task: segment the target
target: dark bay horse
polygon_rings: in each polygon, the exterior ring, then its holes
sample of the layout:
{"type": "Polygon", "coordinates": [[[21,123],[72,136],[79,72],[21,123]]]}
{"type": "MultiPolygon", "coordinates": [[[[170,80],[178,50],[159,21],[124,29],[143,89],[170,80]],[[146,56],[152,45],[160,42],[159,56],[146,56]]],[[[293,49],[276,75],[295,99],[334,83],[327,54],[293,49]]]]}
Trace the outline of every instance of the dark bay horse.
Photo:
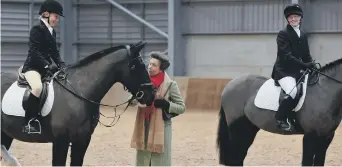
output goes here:
{"type": "Polygon", "coordinates": [[[226,85],[221,95],[221,105],[217,136],[217,146],[219,150],[219,163],[223,165],[235,166],[242,166],[249,148],[252,144],[258,131],[262,129],[268,132],[283,135],[303,135],[302,161],[302,165],[307,166],[317,165],[322,166],[324,165],[327,150],[341,121],[342,117],[342,59],[338,59],[328,64],[321,68],[312,68],[310,74],[322,74],[320,75],[309,75],[317,79],[313,84],[307,86],[306,92],[305,99],[299,109],[292,111],[293,120],[295,120],[295,131],[287,132],[281,130],[277,128],[275,117],[276,112],[275,108],[279,98],[280,87],[276,86],[273,81],[269,78],[258,75],[244,75],[234,79],[226,85]],[[270,85],[263,88],[270,88],[270,90],[264,89],[265,94],[260,94],[260,99],[256,100],[259,91],[267,80],[270,85]],[[262,108],[267,105],[269,109],[262,108]],[[271,103],[276,105],[270,105],[271,103]]]}
{"type": "MultiPolygon", "coordinates": [[[[52,100],[53,104],[50,112],[42,118],[41,123],[42,134],[29,134],[22,132],[22,128],[25,124],[24,117],[11,115],[4,112],[4,106],[11,105],[22,105],[20,104],[10,104],[11,102],[4,103],[4,95],[6,91],[17,79],[17,74],[5,73],[1,73],[1,92],[2,102],[1,125],[1,145],[5,146],[8,151],[14,138],[22,142],[40,143],[53,143],[52,162],[52,166],[65,166],[69,145],[71,142],[71,166],[82,166],[84,157],[89,144],[91,140],[91,137],[98,122],[100,101],[114,84],[118,82],[122,83],[127,89],[140,103],[150,105],[154,99],[155,92],[153,88],[144,63],[140,54],[141,49],[145,46],[146,42],[140,42],[134,45],[121,45],[108,48],[95,53],[77,62],[66,69],[67,76],[65,80],[59,81],[55,79],[53,81],[54,100],[52,100]]],[[[19,94],[17,98],[23,98],[19,94]]],[[[13,111],[5,111],[8,113],[13,111]]]]}

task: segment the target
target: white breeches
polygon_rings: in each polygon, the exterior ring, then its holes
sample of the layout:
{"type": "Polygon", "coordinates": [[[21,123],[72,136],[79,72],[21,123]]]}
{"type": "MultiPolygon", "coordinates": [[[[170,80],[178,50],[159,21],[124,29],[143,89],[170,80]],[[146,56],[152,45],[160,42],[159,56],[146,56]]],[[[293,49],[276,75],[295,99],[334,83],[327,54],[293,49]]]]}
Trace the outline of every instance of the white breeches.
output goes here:
{"type": "Polygon", "coordinates": [[[285,77],[279,80],[278,82],[281,87],[286,93],[287,94],[289,95],[294,99],[297,93],[296,81],[295,78],[288,76],[286,77],[285,77]]]}
{"type": "Polygon", "coordinates": [[[31,90],[32,94],[39,98],[42,90],[43,84],[42,86],[41,76],[38,72],[34,71],[26,71],[28,72],[24,73],[25,78],[31,87],[31,90]]]}

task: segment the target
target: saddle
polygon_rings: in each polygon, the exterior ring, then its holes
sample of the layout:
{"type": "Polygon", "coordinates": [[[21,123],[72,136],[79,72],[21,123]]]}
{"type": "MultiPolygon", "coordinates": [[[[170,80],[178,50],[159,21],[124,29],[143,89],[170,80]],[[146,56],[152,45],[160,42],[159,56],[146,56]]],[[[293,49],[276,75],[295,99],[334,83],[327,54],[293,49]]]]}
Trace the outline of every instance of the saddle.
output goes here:
{"type": "MultiPolygon", "coordinates": [[[[30,95],[30,92],[31,88],[29,84],[25,78],[24,73],[23,75],[22,70],[23,66],[20,66],[17,72],[18,76],[17,81],[17,85],[22,88],[26,88],[26,90],[23,97],[23,104],[22,104],[25,111],[27,110],[29,106],[26,105],[28,105],[27,101],[30,95]]],[[[42,90],[39,100],[40,98],[39,107],[39,111],[41,110],[47,98],[48,92],[48,86],[49,82],[53,79],[52,76],[47,73],[47,74],[42,76],[41,78],[42,84],[42,90]]],[[[40,111],[39,114],[40,116],[40,111]]]]}
{"type": "MultiPolygon", "coordinates": [[[[302,78],[302,79],[297,82],[300,82],[296,85],[297,91],[297,93],[295,97],[294,102],[296,104],[298,103],[300,99],[303,94],[303,86],[304,78],[302,78]]],[[[279,99],[279,103],[281,103],[286,95],[286,93],[282,88],[280,94],[279,99]]],[[[280,86],[280,85],[278,81],[277,80],[273,81],[275,82],[275,86],[281,87],[280,86]]]]}
{"type": "MultiPolygon", "coordinates": [[[[303,84],[305,83],[301,82],[296,86],[297,90],[297,93],[295,97],[294,102],[296,104],[298,103],[300,99],[303,94],[303,84]]],[[[286,95],[286,93],[282,88],[280,94],[279,99],[279,103],[283,100],[286,95]]]]}
{"type": "MultiPolygon", "coordinates": [[[[24,73],[23,75],[22,70],[23,66],[21,66],[18,68],[17,75],[18,73],[17,83],[19,87],[23,88],[27,88],[31,89],[30,85],[29,84],[25,78],[24,73]]],[[[44,74],[41,78],[41,80],[43,84],[51,81],[52,80],[52,76],[47,74],[45,76],[44,74]]]]}

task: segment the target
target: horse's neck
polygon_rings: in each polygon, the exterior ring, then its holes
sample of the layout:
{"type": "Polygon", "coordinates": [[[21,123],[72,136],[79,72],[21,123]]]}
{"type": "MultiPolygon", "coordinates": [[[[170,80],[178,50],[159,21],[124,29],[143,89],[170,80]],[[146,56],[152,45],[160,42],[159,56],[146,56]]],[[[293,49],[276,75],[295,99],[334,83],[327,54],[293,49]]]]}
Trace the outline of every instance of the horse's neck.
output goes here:
{"type": "Polygon", "coordinates": [[[87,65],[72,69],[70,69],[68,77],[67,77],[70,82],[72,86],[71,90],[75,89],[79,94],[82,94],[82,96],[95,101],[100,101],[114,84],[118,82],[118,78],[120,73],[118,71],[126,64],[126,60],[124,56],[118,56],[108,55],[96,61],[92,62],[87,65]]]}
{"type": "MultiPolygon", "coordinates": [[[[331,77],[337,80],[342,81],[342,65],[338,65],[334,68],[330,69],[326,71],[322,71],[322,73],[326,74],[326,75],[331,77]]],[[[323,75],[320,75],[321,81],[324,85],[327,85],[333,88],[334,89],[342,89],[342,83],[340,83],[330,78],[323,75]]]]}
{"type": "MultiPolygon", "coordinates": [[[[320,83],[318,87],[323,91],[321,92],[316,92],[319,93],[323,93],[329,96],[330,97],[326,99],[332,99],[341,98],[342,96],[342,83],[340,83],[332,79],[322,75],[320,75],[320,83]]],[[[342,81],[342,65],[338,65],[340,66],[336,66],[336,68],[331,69],[327,71],[324,71],[323,73],[337,80],[342,81]]],[[[340,104],[335,104],[338,105],[342,105],[342,101],[339,101],[339,100],[335,102],[340,104]]]]}

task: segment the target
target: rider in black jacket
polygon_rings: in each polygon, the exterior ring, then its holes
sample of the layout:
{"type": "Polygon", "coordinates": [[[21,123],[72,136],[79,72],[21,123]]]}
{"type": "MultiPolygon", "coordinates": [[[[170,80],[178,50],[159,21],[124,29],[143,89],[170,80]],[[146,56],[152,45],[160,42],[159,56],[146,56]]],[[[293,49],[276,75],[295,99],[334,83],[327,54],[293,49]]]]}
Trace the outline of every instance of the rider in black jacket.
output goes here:
{"type": "MultiPolygon", "coordinates": [[[[41,16],[40,23],[32,27],[30,31],[29,42],[29,47],[28,56],[23,66],[22,72],[24,75],[31,88],[31,93],[28,99],[28,103],[30,104],[29,111],[26,111],[26,117],[27,121],[35,119],[40,111],[39,107],[41,91],[42,91],[42,84],[41,77],[45,75],[51,66],[53,60],[63,72],[66,66],[65,63],[61,58],[59,52],[57,48],[56,37],[56,33],[53,27],[57,26],[60,16],[63,16],[63,8],[59,2],[52,0],[47,0],[41,5],[39,13],[41,16]]],[[[29,124],[24,127],[24,131],[37,132],[37,128],[34,123],[29,129],[29,124]]]]}
{"type": "Polygon", "coordinates": [[[284,99],[280,104],[279,108],[276,114],[276,118],[278,126],[283,130],[292,131],[293,127],[287,119],[288,113],[295,107],[294,100],[297,93],[296,84],[297,80],[301,77],[300,71],[314,66],[313,60],[310,54],[308,43],[307,36],[300,28],[300,22],[303,16],[303,12],[301,8],[298,4],[292,4],[287,6],[284,10],[284,15],[288,22],[287,26],[277,34],[277,45],[278,47],[277,58],[273,68],[272,77],[275,80],[277,80],[282,89],[287,93],[284,99]]]}

